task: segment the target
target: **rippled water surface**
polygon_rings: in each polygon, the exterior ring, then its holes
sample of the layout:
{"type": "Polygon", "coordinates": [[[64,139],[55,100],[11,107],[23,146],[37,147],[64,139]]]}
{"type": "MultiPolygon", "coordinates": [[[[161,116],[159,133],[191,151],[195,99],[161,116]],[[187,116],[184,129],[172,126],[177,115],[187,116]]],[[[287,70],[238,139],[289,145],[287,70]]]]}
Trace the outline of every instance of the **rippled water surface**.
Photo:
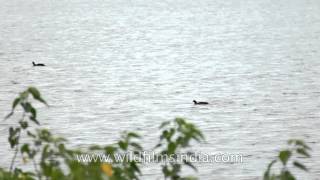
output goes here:
{"type": "MultiPolygon", "coordinates": [[[[15,0],[0,0],[0,111],[3,116],[10,110],[11,102],[18,92],[30,85],[38,87],[51,106],[50,108],[39,106],[41,121],[56,133],[67,137],[76,146],[84,146],[94,143],[111,143],[118,138],[123,130],[137,130],[144,135],[145,148],[151,148],[155,143],[158,135],[157,128],[162,121],[172,119],[177,116],[185,117],[197,124],[206,136],[206,142],[196,146],[195,150],[208,153],[242,153],[245,161],[241,164],[216,163],[212,164],[198,164],[199,169],[198,176],[202,179],[236,179],[251,180],[260,178],[268,163],[289,138],[303,138],[313,147],[313,159],[308,163],[312,175],[300,174],[306,180],[320,178],[319,128],[320,124],[320,0],[138,0],[15,0]],[[209,106],[195,106],[191,103],[193,99],[209,101],[209,106]],[[46,63],[46,67],[32,67],[31,61],[46,63]]],[[[7,128],[13,121],[1,121],[0,138],[0,160],[2,166],[9,166],[8,161],[11,157],[7,140],[7,128]]],[[[154,166],[145,166],[146,179],[155,179],[162,172],[153,170],[154,166]]]]}

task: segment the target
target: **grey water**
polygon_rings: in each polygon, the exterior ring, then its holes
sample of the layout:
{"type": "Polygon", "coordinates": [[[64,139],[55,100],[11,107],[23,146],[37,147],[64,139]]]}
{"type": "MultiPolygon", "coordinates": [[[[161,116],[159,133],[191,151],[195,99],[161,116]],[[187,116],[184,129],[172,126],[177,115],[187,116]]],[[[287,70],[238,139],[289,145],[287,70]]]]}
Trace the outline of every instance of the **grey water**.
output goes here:
{"type": "MultiPolygon", "coordinates": [[[[30,85],[38,87],[51,107],[38,106],[39,118],[43,125],[59,135],[67,137],[74,147],[85,147],[93,143],[103,144],[114,143],[125,130],[134,130],[143,134],[144,148],[151,148],[155,143],[159,134],[158,127],[161,122],[178,117],[184,117],[197,125],[205,133],[206,141],[194,146],[194,150],[207,153],[243,153],[243,163],[211,163],[197,164],[198,173],[186,172],[202,179],[234,179],[249,180],[260,179],[267,165],[281,148],[285,148],[286,140],[293,138],[303,139],[313,148],[311,160],[305,162],[310,169],[310,173],[294,172],[303,179],[312,180],[320,178],[320,131],[320,0],[135,0],[0,0],[0,115],[5,116],[10,110],[12,101],[17,94],[30,85]],[[209,106],[193,106],[192,99],[210,102],[209,106]],[[32,67],[32,61],[46,64],[46,67],[32,67]]],[[[0,123],[0,157],[1,167],[8,167],[12,154],[7,141],[8,127],[16,122],[12,119],[0,123]]],[[[151,165],[146,165],[143,169],[145,179],[157,179],[162,171],[151,165]]]]}

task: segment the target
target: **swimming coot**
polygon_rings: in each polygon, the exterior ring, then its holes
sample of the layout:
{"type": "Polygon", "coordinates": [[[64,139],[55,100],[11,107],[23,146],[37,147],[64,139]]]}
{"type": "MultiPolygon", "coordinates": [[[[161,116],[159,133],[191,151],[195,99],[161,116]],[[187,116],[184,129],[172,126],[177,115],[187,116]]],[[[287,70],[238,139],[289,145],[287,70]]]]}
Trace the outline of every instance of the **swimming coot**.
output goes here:
{"type": "Polygon", "coordinates": [[[32,62],[33,66],[45,66],[45,64],[32,62]]]}
{"type": "Polygon", "coordinates": [[[205,105],[210,103],[207,102],[198,102],[195,100],[193,100],[194,104],[197,105],[205,105]]]}

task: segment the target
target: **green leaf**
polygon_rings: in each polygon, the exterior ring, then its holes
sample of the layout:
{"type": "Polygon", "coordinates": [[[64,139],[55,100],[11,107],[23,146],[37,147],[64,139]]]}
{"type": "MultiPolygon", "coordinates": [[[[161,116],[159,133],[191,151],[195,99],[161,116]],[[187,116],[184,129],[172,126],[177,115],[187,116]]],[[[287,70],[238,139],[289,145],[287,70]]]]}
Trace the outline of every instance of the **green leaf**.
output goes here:
{"type": "Polygon", "coordinates": [[[131,137],[135,138],[139,138],[141,137],[137,134],[133,132],[131,132],[127,134],[127,137],[130,138],[131,137]]]}
{"type": "Polygon", "coordinates": [[[128,144],[128,143],[123,141],[119,141],[118,144],[121,149],[126,150],[127,150],[128,144]]]}
{"type": "Polygon", "coordinates": [[[161,135],[160,138],[160,140],[166,139],[168,142],[171,141],[171,136],[172,136],[170,132],[168,130],[164,130],[161,135]]]}
{"type": "Polygon", "coordinates": [[[93,145],[89,147],[89,150],[93,151],[100,150],[103,148],[98,145],[93,145]]]}
{"type": "Polygon", "coordinates": [[[170,124],[170,121],[166,121],[162,123],[161,124],[159,128],[160,129],[161,129],[166,126],[170,124]]]}
{"type": "Polygon", "coordinates": [[[7,119],[11,117],[14,113],[13,111],[11,112],[7,115],[6,115],[4,119],[6,120],[7,119]]]}
{"type": "Polygon", "coordinates": [[[32,95],[35,99],[39,99],[41,96],[39,91],[34,87],[29,87],[28,90],[32,95]]]}
{"type": "Polygon", "coordinates": [[[27,92],[29,91],[25,91],[21,93],[20,92],[20,97],[21,101],[22,101],[28,98],[29,93],[27,92]]]}
{"type": "Polygon", "coordinates": [[[185,125],[186,123],[184,119],[182,118],[176,118],[175,121],[179,126],[185,125]]]}
{"type": "Polygon", "coordinates": [[[17,105],[20,101],[21,99],[19,97],[17,98],[13,101],[12,107],[13,111],[17,105]]]}
{"type": "Polygon", "coordinates": [[[305,142],[301,140],[296,140],[296,142],[295,142],[297,146],[301,146],[306,149],[311,150],[311,148],[305,144],[305,142]]]}
{"type": "Polygon", "coordinates": [[[309,154],[305,149],[301,148],[297,148],[296,151],[297,153],[304,156],[305,157],[309,158],[311,156],[309,154]]]}
{"type": "Polygon", "coordinates": [[[131,161],[130,164],[131,168],[135,169],[133,170],[139,173],[140,175],[141,173],[141,172],[135,161],[131,161]]]}
{"type": "Polygon", "coordinates": [[[67,140],[65,138],[61,137],[55,137],[53,140],[53,142],[58,143],[62,142],[66,142],[67,140]]]}
{"type": "Polygon", "coordinates": [[[26,113],[27,112],[31,112],[32,107],[33,108],[31,104],[28,102],[24,103],[21,103],[21,104],[23,107],[26,113]]]}
{"type": "Polygon", "coordinates": [[[270,172],[272,167],[277,161],[278,160],[274,160],[270,163],[269,164],[265,173],[264,172],[264,176],[263,180],[269,180],[270,178],[270,172]]]}
{"type": "Polygon", "coordinates": [[[303,140],[296,139],[292,139],[288,141],[288,143],[289,145],[294,144],[297,146],[299,146],[305,149],[310,150],[312,149],[307,145],[305,143],[303,140]]]}
{"type": "Polygon", "coordinates": [[[65,145],[63,144],[59,144],[58,147],[60,153],[64,153],[66,150],[65,145]]]}
{"type": "MultiPolygon", "coordinates": [[[[105,148],[104,146],[105,153],[109,155],[112,155],[117,151],[117,148],[112,146],[106,146],[105,148]]],[[[112,157],[114,156],[110,156],[112,157]]]]}
{"type": "Polygon", "coordinates": [[[29,131],[27,131],[27,135],[30,137],[31,137],[35,138],[36,136],[34,134],[29,131]]]}
{"type": "Polygon", "coordinates": [[[19,123],[22,129],[26,129],[28,126],[28,122],[26,121],[19,121],[19,123]]]}
{"type": "Polygon", "coordinates": [[[14,131],[13,127],[10,127],[9,130],[9,136],[13,136],[14,135],[14,131]]]}
{"type": "Polygon", "coordinates": [[[33,118],[36,119],[37,115],[36,109],[35,108],[31,106],[30,108],[30,112],[31,112],[33,118]]]}
{"type": "Polygon", "coordinates": [[[167,177],[170,175],[170,169],[169,171],[168,166],[163,166],[162,169],[162,171],[166,178],[167,177]]]}
{"type": "Polygon", "coordinates": [[[196,177],[190,176],[188,176],[181,179],[186,180],[198,180],[198,178],[196,177]]]}
{"type": "Polygon", "coordinates": [[[175,133],[177,131],[173,128],[170,128],[168,135],[168,139],[171,139],[175,133]]]}
{"type": "Polygon", "coordinates": [[[183,163],[188,166],[192,168],[193,170],[197,171],[197,169],[192,163],[187,161],[184,159],[183,158],[183,163]]]}
{"type": "MultiPolygon", "coordinates": [[[[181,169],[181,165],[179,164],[173,164],[172,167],[172,172],[173,172],[175,176],[179,176],[178,173],[179,173],[181,169]]],[[[178,179],[180,179],[179,177],[178,179]]]]}
{"type": "Polygon", "coordinates": [[[40,125],[39,121],[34,118],[35,117],[30,117],[31,122],[32,121],[38,125],[40,125]]]}
{"type": "Polygon", "coordinates": [[[23,146],[21,148],[21,153],[25,153],[29,154],[29,144],[23,144],[23,146]]]}
{"type": "Polygon", "coordinates": [[[159,143],[153,148],[155,149],[161,147],[162,145],[163,144],[159,143]]]}
{"type": "Polygon", "coordinates": [[[175,143],[171,142],[168,144],[168,154],[173,154],[175,152],[177,145],[175,143]]]}
{"type": "Polygon", "coordinates": [[[32,95],[34,99],[35,99],[47,105],[46,101],[42,99],[40,92],[34,87],[29,87],[28,90],[32,95]]]}
{"type": "Polygon", "coordinates": [[[286,170],[287,171],[283,171],[281,174],[280,179],[283,180],[295,180],[295,178],[290,172],[286,170]]]}
{"type": "Polygon", "coordinates": [[[303,171],[308,171],[308,169],[302,164],[296,161],[295,162],[294,160],[293,165],[300,169],[305,170],[303,171]]]}
{"type": "Polygon", "coordinates": [[[132,142],[132,143],[129,144],[134,147],[138,150],[142,150],[143,149],[142,146],[137,143],[132,142]]]}
{"type": "Polygon", "coordinates": [[[15,129],[11,127],[9,129],[9,135],[8,140],[12,149],[14,147],[19,143],[19,134],[21,129],[19,128],[15,128],[15,129]]]}
{"type": "Polygon", "coordinates": [[[292,153],[290,152],[292,151],[286,150],[282,151],[279,153],[279,158],[283,164],[284,165],[286,165],[288,161],[288,160],[291,156],[292,153]]]}
{"type": "Polygon", "coordinates": [[[206,139],[205,138],[201,131],[197,129],[194,130],[196,135],[202,140],[206,139]]]}

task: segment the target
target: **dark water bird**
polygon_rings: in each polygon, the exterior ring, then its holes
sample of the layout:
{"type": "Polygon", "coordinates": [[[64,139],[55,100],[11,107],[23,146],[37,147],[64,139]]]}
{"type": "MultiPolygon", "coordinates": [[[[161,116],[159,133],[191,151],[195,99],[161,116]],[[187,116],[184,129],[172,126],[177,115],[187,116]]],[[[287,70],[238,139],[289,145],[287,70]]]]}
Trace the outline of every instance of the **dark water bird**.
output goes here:
{"type": "Polygon", "coordinates": [[[197,105],[206,105],[210,103],[207,102],[198,102],[195,100],[193,100],[194,104],[197,105]]]}
{"type": "Polygon", "coordinates": [[[33,66],[45,66],[45,64],[32,62],[33,66]]]}

